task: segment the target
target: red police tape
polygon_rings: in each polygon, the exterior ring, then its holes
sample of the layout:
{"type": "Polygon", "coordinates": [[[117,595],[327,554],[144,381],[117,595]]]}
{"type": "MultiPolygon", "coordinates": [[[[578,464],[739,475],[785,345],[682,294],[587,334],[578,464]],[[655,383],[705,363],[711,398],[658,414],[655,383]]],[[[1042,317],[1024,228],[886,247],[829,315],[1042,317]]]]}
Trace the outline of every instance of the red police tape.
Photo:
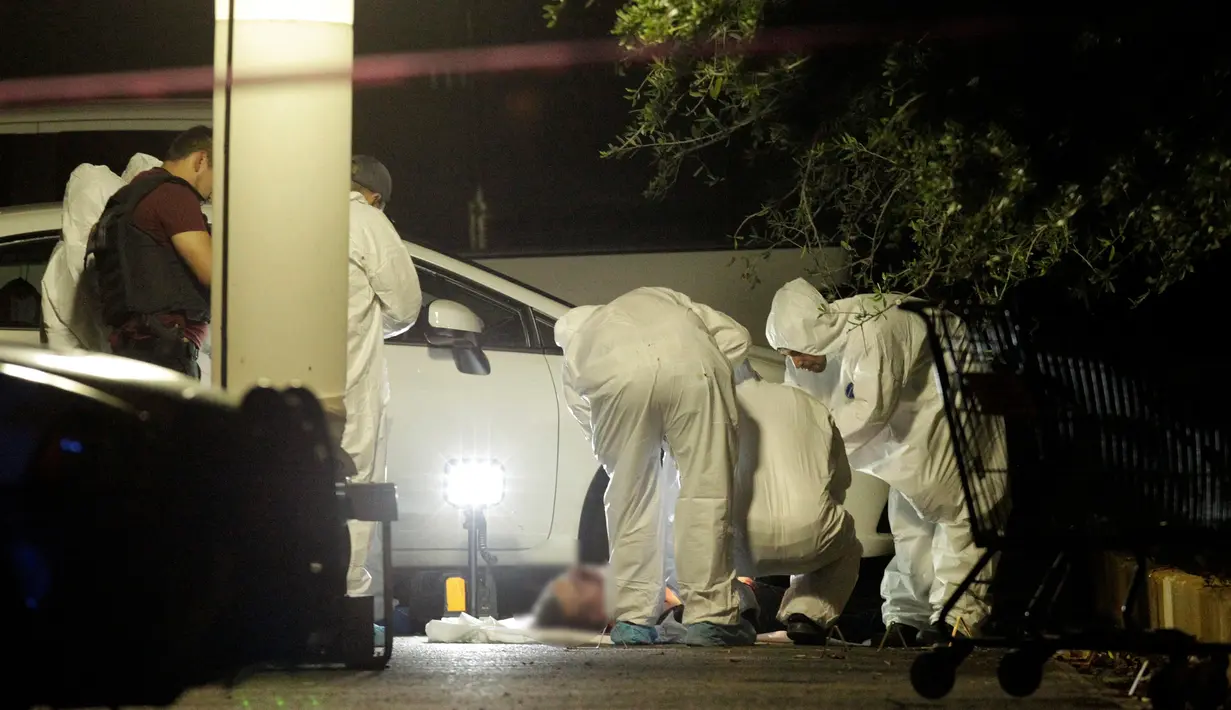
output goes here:
{"type": "MultiPolygon", "coordinates": [[[[351,72],[314,71],[233,77],[232,85],[246,85],[351,79],[356,86],[388,84],[409,79],[452,74],[481,74],[560,69],[572,66],[620,62],[643,63],[670,56],[739,54],[743,55],[803,53],[823,49],[926,35],[936,38],[954,38],[986,35],[1016,26],[1015,21],[1003,19],[976,19],[951,22],[932,27],[834,25],[763,30],[751,41],[714,44],[665,44],[629,50],[612,39],[521,44],[433,51],[357,56],[351,72]]],[[[118,98],[156,98],[189,94],[207,94],[226,83],[225,77],[216,77],[214,66],[160,69],[115,73],[4,80],[0,82],[0,106],[47,103],[63,103],[118,98]]]]}

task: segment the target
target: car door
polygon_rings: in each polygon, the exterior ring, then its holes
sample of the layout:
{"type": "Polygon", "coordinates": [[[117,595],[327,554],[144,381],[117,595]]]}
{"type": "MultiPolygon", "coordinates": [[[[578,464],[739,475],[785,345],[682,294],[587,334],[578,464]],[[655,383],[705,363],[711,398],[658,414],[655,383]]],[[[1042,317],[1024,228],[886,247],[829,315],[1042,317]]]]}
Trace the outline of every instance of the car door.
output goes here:
{"type": "Polygon", "coordinates": [[[474,461],[503,468],[503,499],[487,511],[488,543],[492,549],[526,549],[546,540],[551,530],[557,468],[558,406],[548,364],[529,307],[438,266],[417,259],[416,266],[424,296],[422,310],[414,328],[388,341],[386,351],[392,392],[388,444],[388,472],[399,491],[399,520],[394,531],[394,550],[465,550],[467,540],[460,511],[445,500],[446,469],[460,461],[474,461]],[[458,370],[450,348],[429,346],[424,334],[428,308],[435,299],[453,300],[472,310],[485,324],[479,343],[491,366],[488,374],[466,374],[458,370]]]}
{"type": "Polygon", "coordinates": [[[58,239],[58,232],[17,235],[0,240],[0,343],[40,344],[41,320],[41,280],[52,251],[58,239]]]}

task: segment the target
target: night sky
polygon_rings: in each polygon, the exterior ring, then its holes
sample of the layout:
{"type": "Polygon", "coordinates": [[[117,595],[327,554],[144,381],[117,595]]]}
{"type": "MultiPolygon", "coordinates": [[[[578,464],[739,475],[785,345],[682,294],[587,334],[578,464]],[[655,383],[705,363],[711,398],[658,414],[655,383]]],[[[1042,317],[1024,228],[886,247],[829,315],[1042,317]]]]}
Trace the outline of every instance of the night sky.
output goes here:
{"type": "MultiPolygon", "coordinates": [[[[357,88],[354,103],[353,150],[378,156],[392,169],[396,192],[388,212],[408,238],[445,249],[466,250],[468,238],[468,202],[481,184],[488,209],[488,243],[493,253],[724,245],[744,209],[731,187],[707,188],[685,180],[666,203],[651,203],[641,195],[650,175],[646,161],[606,161],[597,155],[620,131],[628,111],[623,92],[634,78],[619,75],[614,65],[567,68],[560,71],[411,80],[392,87],[357,88]]],[[[125,0],[121,2],[43,0],[0,3],[0,78],[209,65],[213,60],[213,0],[125,0]]],[[[600,13],[553,30],[544,25],[541,0],[356,0],[355,45],[357,55],[607,36],[610,15],[600,13]]],[[[106,162],[118,171],[134,149],[161,154],[165,137],[133,136],[109,142],[95,133],[59,138],[57,158],[48,160],[46,145],[32,144],[30,138],[0,140],[0,204],[59,199],[68,172],[80,161],[106,162]]]]}

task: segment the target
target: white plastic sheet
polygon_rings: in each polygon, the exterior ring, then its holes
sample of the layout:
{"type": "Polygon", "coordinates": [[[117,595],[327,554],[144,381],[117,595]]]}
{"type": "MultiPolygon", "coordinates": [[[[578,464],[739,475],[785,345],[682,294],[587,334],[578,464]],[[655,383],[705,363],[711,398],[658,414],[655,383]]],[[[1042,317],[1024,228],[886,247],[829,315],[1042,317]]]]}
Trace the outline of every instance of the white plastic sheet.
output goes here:
{"type": "MultiPolygon", "coordinates": [[[[501,620],[490,617],[477,618],[464,614],[457,617],[429,621],[426,628],[428,642],[439,643],[510,644],[542,644],[569,647],[613,645],[609,636],[604,634],[560,629],[532,629],[530,617],[517,617],[501,620]]],[[[658,629],[668,639],[668,643],[682,643],[684,627],[672,619],[658,629]]],[[[757,635],[757,643],[775,645],[792,643],[784,630],[757,635]]],[[[830,641],[831,645],[871,645],[866,641],[861,644],[846,644],[835,635],[830,641]]]]}
{"type": "Polygon", "coordinates": [[[476,618],[464,613],[456,617],[449,617],[428,622],[426,626],[426,634],[430,642],[449,643],[538,643],[537,639],[530,635],[530,619],[516,618],[497,620],[491,617],[476,618]]]}
{"type": "MultiPolygon", "coordinates": [[[[544,644],[562,646],[612,646],[610,637],[600,632],[591,632],[560,629],[541,629],[531,628],[531,617],[516,617],[500,620],[489,617],[476,618],[464,613],[457,616],[430,621],[426,626],[426,633],[429,642],[438,643],[515,644],[544,644]]],[[[685,632],[684,626],[670,618],[657,628],[665,643],[682,643],[685,632]]]]}

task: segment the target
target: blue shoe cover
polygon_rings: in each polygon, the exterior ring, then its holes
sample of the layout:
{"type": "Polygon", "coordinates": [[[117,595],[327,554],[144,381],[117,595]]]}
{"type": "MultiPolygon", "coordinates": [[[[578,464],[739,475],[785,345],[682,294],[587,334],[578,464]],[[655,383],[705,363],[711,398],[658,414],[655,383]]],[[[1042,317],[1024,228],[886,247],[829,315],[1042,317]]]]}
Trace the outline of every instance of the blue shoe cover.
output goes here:
{"type": "Polygon", "coordinates": [[[386,641],[386,630],[384,626],[374,624],[374,646],[383,647],[386,641]]]}
{"type": "Polygon", "coordinates": [[[754,645],[756,641],[756,630],[747,620],[741,618],[740,623],[733,625],[721,625],[708,622],[699,622],[688,626],[685,638],[685,643],[690,646],[717,646],[721,647],[754,645]]]}
{"type": "Polygon", "coordinates": [[[617,646],[626,645],[651,645],[659,643],[657,628],[650,626],[645,626],[621,621],[616,623],[610,635],[612,643],[617,646]]]}

